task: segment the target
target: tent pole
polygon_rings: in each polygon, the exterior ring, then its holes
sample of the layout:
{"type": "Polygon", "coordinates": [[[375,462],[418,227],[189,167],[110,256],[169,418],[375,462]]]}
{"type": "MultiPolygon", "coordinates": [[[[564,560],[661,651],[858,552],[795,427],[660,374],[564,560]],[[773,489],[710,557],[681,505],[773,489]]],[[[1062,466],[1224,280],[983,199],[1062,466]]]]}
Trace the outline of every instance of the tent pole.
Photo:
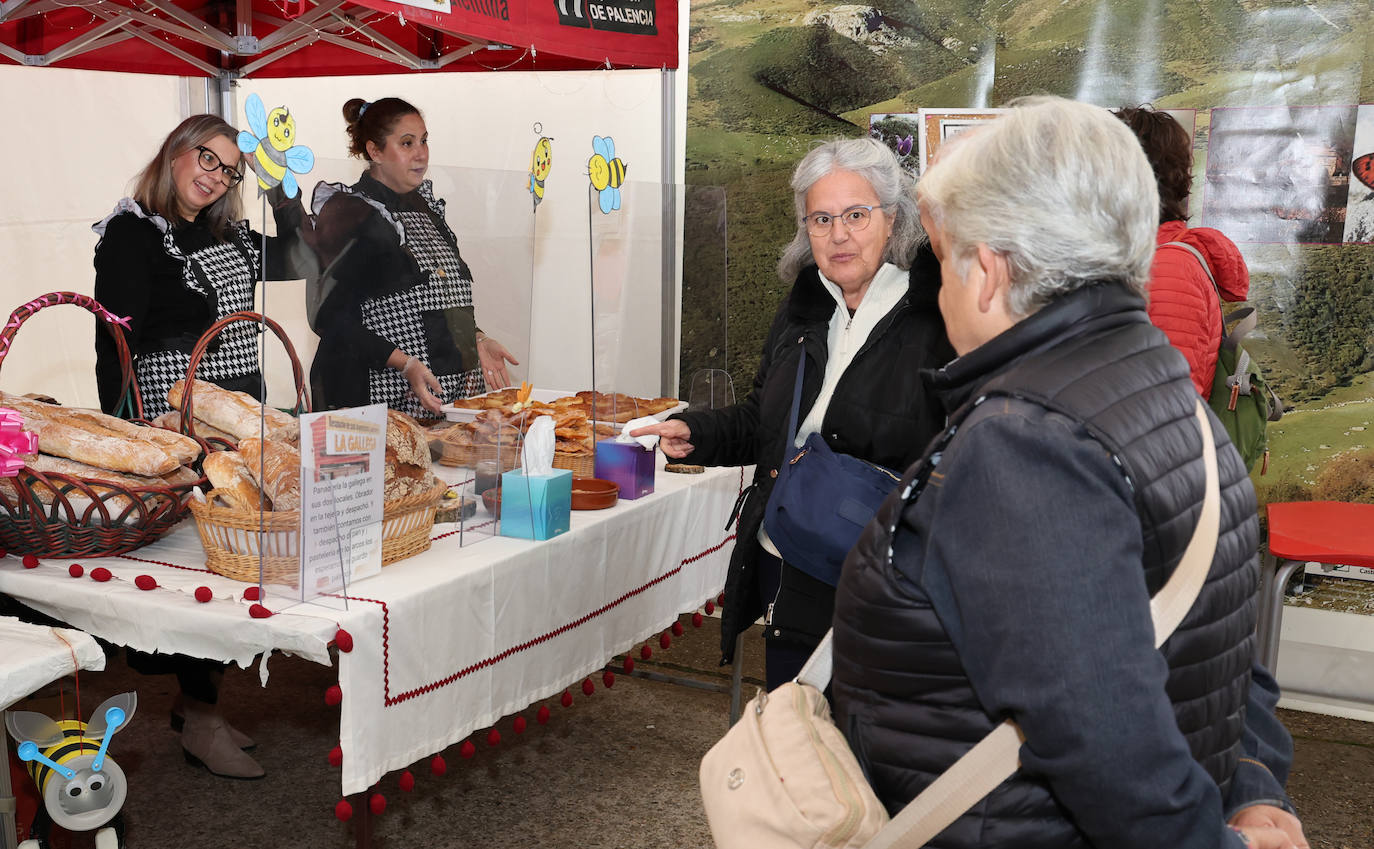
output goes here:
{"type": "Polygon", "coordinates": [[[678,365],[676,356],[678,323],[677,282],[677,194],[675,180],[675,69],[664,68],[661,72],[661,277],[661,362],[660,393],[666,397],[678,397],[678,365]]]}

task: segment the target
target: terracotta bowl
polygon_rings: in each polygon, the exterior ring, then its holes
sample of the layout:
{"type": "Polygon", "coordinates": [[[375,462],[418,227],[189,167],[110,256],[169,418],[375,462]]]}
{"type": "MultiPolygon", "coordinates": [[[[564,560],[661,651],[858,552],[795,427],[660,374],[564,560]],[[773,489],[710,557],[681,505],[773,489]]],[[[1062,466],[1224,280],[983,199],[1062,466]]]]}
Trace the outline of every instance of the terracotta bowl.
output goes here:
{"type": "Polygon", "coordinates": [[[575,510],[593,510],[604,509],[614,506],[618,499],[619,488],[617,483],[600,479],[575,477],[572,482],[571,507],[575,510]]]}
{"type": "Polygon", "coordinates": [[[482,492],[481,497],[484,505],[488,511],[495,518],[499,518],[500,514],[501,495],[499,488],[493,488],[482,492]]]}

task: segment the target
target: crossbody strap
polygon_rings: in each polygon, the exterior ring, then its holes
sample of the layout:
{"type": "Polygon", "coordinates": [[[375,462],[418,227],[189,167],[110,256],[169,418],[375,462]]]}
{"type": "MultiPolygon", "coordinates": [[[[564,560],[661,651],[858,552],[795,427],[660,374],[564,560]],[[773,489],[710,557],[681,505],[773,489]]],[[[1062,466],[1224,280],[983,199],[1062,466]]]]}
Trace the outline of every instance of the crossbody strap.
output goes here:
{"type": "MultiPolygon", "coordinates": [[[[1015,772],[1019,765],[1019,749],[1025,738],[1012,720],[1006,720],[966,753],[891,820],[867,845],[864,849],[917,849],[932,839],[1015,772]]],[[[1220,517],[1219,473],[1215,442],[1206,406],[1199,399],[1195,405],[1195,415],[1202,438],[1205,484],[1201,513],[1182,559],[1150,604],[1157,648],[1163,644],[1183,620],[1207,579],[1219,535],[1220,517]]],[[[828,631],[796,680],[823,690],[828,685],[833,667],[832,631],[828,631]]]]}

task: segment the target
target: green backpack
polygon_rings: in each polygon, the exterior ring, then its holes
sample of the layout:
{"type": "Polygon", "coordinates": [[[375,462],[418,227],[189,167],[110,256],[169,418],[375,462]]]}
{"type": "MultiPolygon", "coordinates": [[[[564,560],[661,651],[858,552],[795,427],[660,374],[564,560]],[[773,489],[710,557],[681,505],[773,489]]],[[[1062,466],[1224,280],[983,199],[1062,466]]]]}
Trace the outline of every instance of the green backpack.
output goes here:
{"type": "MultiPolygon", "coordinates": [[[[1261,475],[1268,470],[1268,457],[1266,429],[1268,422],[1280,420],[1284,405],[1240,343],[1244,337],[1257,327],[1257,317],[1252,307],[1245,307],[1226,314],[1222,306],[1222,335],[1208,404],[1220,420],[1250,472],[1261,461],[1261,475]]],[[[1214,277],[1203,255],[1192,246],[1181,242],[1170,242],[1160,247],[1176,247],[1186,250],[1198,260],[1217,293],[1219,306],[1224,303],[1214,277]]]]}

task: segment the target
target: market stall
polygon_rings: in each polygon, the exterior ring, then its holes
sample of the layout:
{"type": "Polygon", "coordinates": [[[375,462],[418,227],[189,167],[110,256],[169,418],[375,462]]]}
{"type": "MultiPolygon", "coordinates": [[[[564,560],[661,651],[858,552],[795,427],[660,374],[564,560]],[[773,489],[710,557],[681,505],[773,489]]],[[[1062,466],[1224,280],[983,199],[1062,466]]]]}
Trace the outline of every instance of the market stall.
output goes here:
{"type": "Polygon", "coordinates": [[[607,510],[575,513],[570,532],[543,543],[498,537],[473,546],[459,546],[455,525],[435,525],[432,548],[349,587],[345,606],[295,605],[265,618],[254,618],[244,592],[258,587],[209,573],[194,527],[186,524],[161,541],[119,557],[80,561],[85,568],[74,578],[71,558],[44,558],[28,569],[14,556],[0,560],[0,592],[110,641],[149,651],[181,652],[248,665],[257,656],[264,681],[270,672],[268,654],[279,650],[329,665],[329,647],[341,629],[350,635],[338,651],[343,794],[362,793],[388,771],[404,768],[601,669],[606,660],[659,632],[680,613],[712,599],[722,583],[733,536],[723,528],[743,480],[737,468],[697,475],[672,475],[659,469],[657,493],[607,510]],[[90,577],[95,567],[109,570],[108,581],[90,577]],[[214,599],[201,603],[195,594],[207,586],[214,599]]]}

